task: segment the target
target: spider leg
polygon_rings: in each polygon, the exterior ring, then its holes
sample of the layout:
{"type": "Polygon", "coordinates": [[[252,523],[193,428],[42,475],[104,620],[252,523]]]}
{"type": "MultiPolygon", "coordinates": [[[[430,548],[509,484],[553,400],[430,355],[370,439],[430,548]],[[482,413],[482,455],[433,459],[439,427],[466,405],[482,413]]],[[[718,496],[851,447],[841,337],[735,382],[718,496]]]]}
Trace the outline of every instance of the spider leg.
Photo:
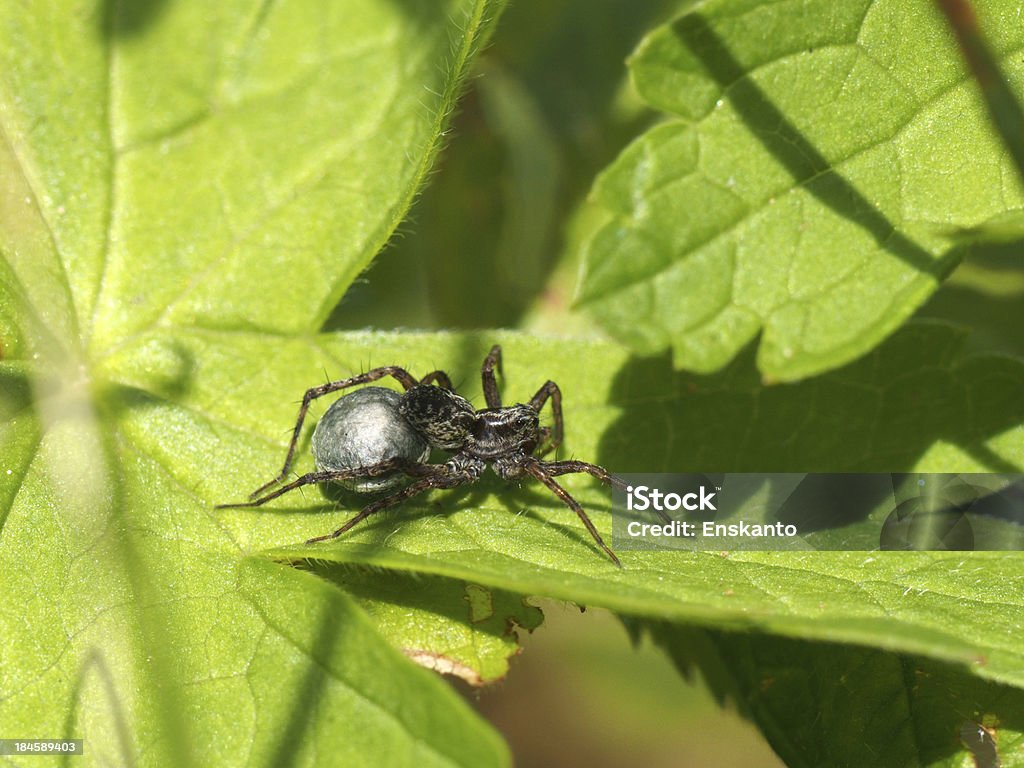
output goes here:
{"type": "Polygon", "coordinates": [[[340,470],[322,470],[308,473],[262,497],[245,502],[214,505],[214,509],[255,507],[260,506],[282,495],[302,486],[358,478],[376,477],[399,469],[412,477],[422,476],[421,468],[428,465],[411,464],[402,458],[391,458],[371,466],[340,470]]]}
{"type": "MultiPolygon", "coordinates": [[[[302,486],[335,480],[346,479],[349,475],[348,471],[319,471],[305,474],[294,481],[285,485],[262,497],[245,502],[218,504],[213,509],[257,507],[290,491],[302,486]],[[344,475],[339,478],[339,474],[344,475]]],[[[263,486],[260,490],[269,486],[263,486]]]]}
{"type": "Polygon", "coordinates": [[[571,509],[576,513],[596,542],[620,569],[622,564],[614,553],[605,543],[589,517],[577,501],[548,474],[547,469],[549,465],[537,461],[525,465],[525,471],[540,481],[561,499],[571,509]]]}
{"type": "Polygon", "coordinates": [[[312,401],[327,394],[358,385],[376,381],[387,376],[391,376],[401,383],[405,390],[417,385],[416,379],[403,369],[396,366],[387,366],[374,369],[350,378],[327,383],[307,390],[301,404],[282,470],[277,476],[251,493],[249,498],[254,498],[270,487],[283,481],[291,467],[296,447],[307,411],[312,401]]]}
{"type": "Polygon", "coordinates": [[[540,445],[550,438],[550,442],[542,448],[538,456],[544,456],[557,448],[563,440],[563,418],[561,404],[561,391],[556,383],[549,379],[538,391],[528,404],[539,413],[544,404],[550,399],[552,414],[554,421],[553,431],[547,428],[542,431],[542,439],[540,445]]]}
{"type": "Polygon", "coordinates": [[[427,385],[436,381],[439,386],[450,391],[454,391],[453,385],[447,373],[441,370],[436,370],[425,375],[419,382],[422,385],[427,385]]]}
{"type": "MultiPolygon", "coordinates": [[[[573,473],[587,473],[605,483],[621,490],[626,490],[628,486],[626,482],[609,472],[603,467],[585,462],[573,460],[551,462],[543,462],[542,466],[549,475],[556,476],[573,473]]],[[[665,523],[672,523],[672,518],[661,509],[655,510],[665,523]]]]}
{"type": "Polygon", "coordinates": [[[587,473],[607,484],[623,490],[627,487],[626,482],[612,474],[601,466],[575,460],[567,460],[563,461],[543,462],[542,466],[549,475],[556,476],[573,473],[587,473]]]}
{"type": "Polygon", "coordinates": [[[342,526],[331,533],[308,539],[305,544],[312,544],[318,542],[337,538],[365,519],[375,513],[398,504],[421,493],[438,488],[451,488],[472,481],[473,476],[459,472],[453,472],[444,465],[414,465],[408,468],[420,475],[421,479],[386,497],[370,503],[342,526]]]}
{"type": "Polygon", "coordinates": [[[484,361],[481,370],[482,385],[486,403],[488,408],[501,408],[501,400],[494,374],[495,366],[503,377],[501,349],[500,345],[494,345],[491,349],[484,361]]]}

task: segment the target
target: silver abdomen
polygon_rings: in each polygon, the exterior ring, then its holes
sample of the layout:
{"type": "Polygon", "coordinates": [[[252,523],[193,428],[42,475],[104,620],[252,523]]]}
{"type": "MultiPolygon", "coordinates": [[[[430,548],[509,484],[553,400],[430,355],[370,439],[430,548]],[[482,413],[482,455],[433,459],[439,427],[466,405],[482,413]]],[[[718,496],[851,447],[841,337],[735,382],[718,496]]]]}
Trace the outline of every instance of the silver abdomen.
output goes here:
{"type": "MultiPolygon", "coordinates": [[[[372,466],[388,459],[400,457],[412,462],[425,462],[429,456],[430,449],[424,438],[416,432],[399,412],[398,405],[402,396],[393,390],[373,386],[360,389],[340,398],[330,406],[318,423],[312,437],[312,450],[318,470],[341,470],[372,466]]],[[[402,484],[406,477],[402,472],[393,472],[382,476],[339,481],[345,488],[362,493],[383,491],[402,484]]]]}

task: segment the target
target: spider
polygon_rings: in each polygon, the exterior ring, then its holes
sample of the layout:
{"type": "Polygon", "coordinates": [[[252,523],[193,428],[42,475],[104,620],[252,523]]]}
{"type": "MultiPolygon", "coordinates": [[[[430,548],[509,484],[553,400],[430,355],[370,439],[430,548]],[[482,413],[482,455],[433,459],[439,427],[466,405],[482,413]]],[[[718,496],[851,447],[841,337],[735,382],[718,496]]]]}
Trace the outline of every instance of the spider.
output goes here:
{"type": "Polygon", "coordinates": [[[580,504],[553,478],[564,474],[587,473],[606,484],[625,489],[626,483],[598,465],[576,460],[546,461],[542,457],[556,449],[563,439],[561,390],[549,379],[528,402],[503,407],[493,371],[501,371],[501,346],[494,345],[482,363],[481,376],[486,408],[478,410],[453,390],[449,377],[442,371],[433,371],[418,381],[400,366],[383,366],[352,377],[311,388],[304,394],[281,473],[252,493],[248,502],[216,505],[220,508],[257,507],[301,486],[326,482],[340,482],[358,491],[389,490],[405,475],[413,482],[370,503],[335,531],[309,539],[306,544],[337,538],[373,514],[429,490],[452,488],[476,482],[489,465],[504,480],[519,480],[529,476],[541,482],[578,516],[597,544],[619,568],[622,563],[605,542],[580,504]],[[314,432],[313,447],[318,469],[261,496],[262,492],[284,481],[289,472],[306,413],[312,400],[337,391],[391,376],[404,387],[404,395],[378,387],[368,387],[339,399],[327,411],[314,432]],[[437,464],[424,463],[430,449],[438,449],[451,454],[446,462],[437,464]],[[540,410],[550,400],[554,428],[539,426],[540,410]],[[359,422],[364,434],[343,427],[359,422]],[[364,393],[367,403],[349,401],[364,393]],[[373,456],[361,467],[359,457],[373,456]],[[371,389],[387,394],[370,396],[371,389]],[[367,449],[366,441],[376,444],[367,449]]]}

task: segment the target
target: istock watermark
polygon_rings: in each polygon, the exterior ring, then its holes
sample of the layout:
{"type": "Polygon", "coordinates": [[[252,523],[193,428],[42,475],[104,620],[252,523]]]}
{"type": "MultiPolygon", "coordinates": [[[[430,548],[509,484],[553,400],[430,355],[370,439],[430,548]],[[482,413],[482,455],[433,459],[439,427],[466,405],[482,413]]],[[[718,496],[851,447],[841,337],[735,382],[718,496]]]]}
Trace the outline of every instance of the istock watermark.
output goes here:
{"type": "Polygon", "coordinates": [[[758,550],[1024,550],[1024,474],[829,473],[705,474],[700,473],[621,474],[627,485],[613,491],[613,548],[620,549],[758,550]]]}
{"type": "Polygon", "coordinates": [[[705,486],[701,485],[698,490],[681,494],[670,492],[665,494],[657,488],[651,488],[646,485],[630,485],[626,487],[627,501],[627,509],[641,511],[652,509],[656,511],[675,511],[682,508],[689,511],[702,510],[716,511],[713,501],[717,491],[709,491],[705,486]]]}

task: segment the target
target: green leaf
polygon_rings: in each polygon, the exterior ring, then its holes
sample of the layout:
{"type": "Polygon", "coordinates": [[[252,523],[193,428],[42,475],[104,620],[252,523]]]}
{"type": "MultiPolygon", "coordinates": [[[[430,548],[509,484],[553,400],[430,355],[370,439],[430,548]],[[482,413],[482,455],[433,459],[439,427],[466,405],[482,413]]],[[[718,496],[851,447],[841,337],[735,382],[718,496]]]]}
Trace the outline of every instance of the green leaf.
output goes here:
{"type": "MultiPolygon", "coordinates": [[[[562,386],[568,436],[565,453],[605,464],[614,470],[715,471],[724,465],[741,470],[926,471],[1012,470],[1023,464],[1019,425],[1024,414],[1020,363],[1007,358],[960,356],[962,335],[941,324],[917,324],[898,334],[861,362],[812,381],[780,387],[763,388],[749,358],[710,378],[673,373],[666,359],[629,359],[612,345],[499,336],[485,341],[463,336],[358,334],[320,337],[316,342],[270,340],[257,334],[178,333],[184,354],[209,362],[193,373],[181,402],[186,411],[153,407],[127,414],[122,424],[131,441],[175,471],[181,484],[216,502],[240,500],[278,471],[295,413],[295,400],[310,382],[385,363],[401,363],[414,372],[447,368],[468,394],[479,393],[475,372],[491,341],[505,344],[505,401],[526,400],[548,376],[562,386]],[[232,375],[235,370],[255,372],[246,379],[232,375]]],[[[863,643],[961,661],[985,654],[990,661],[976,673],[1007,681],[1024,680],[1022,659],[1003,629],[986,625],[985,620],[1011,622],[1012,607],[981,620],[970,602],[994,591],[1014,605],[1022,599],[1020,559],[1012,555],[817,553],[753,553],[725,558],[703,553],[621,553],[627,569],[620,573],[602,555],[571,512],[538,488],[515,491],[492,477],[465,493],[435,494],[410,501],[361,525],[336,544],[283,549],[289,558],[315,557],[433,573],[523,594],[540,594],[675,620],[749,624],[794,636],[863,643]],[[879,595],[863,591],[866,577],[879,584],[879,595]],[[833,574],[822,592],[822,574],[833,574]]],[[[353,514],[311,489],[286,496],[262,509],[220,510],[216,519],[247,552],[332,531],[353,514]]],[[[608,493],[588,478],[567,477],[566,484],[607,532],[608,493]]],[[[141,383],[146,368],[132,369],[130,354],[108,378],[141,383]]],[[[296,473],[312,469],[303,441],[296,473]]]]}
{"type": "Polygon", "coordinates": [[[0,246],[31,303],[57,338],[70,339],[78,332],[97,355],[131,332],[174,323],[297,332],[314,330],[403,219],[435,156],[448,117],[472,58],[487,35],[501,2],[451,0],[424,17],[405,5],[367,0],[341,8],[296,0],[272,4],[241,0],[223,3],[175,2],[160,6],[107,3],[77,12],[54,0],[28,12],[16,2],[0,5],[0,23],[7,32],[2,50],[0,171],[6,181],[0,204],[0,246]]]}
{"type": "Polygon", "coordinates": [[[317,762],[317,755],[328,754],[337,765],[499,765],[509,762],[499,735],[482,728],[472,709],[432,673],[402,665],[399,675],[397,655],[370,627],[369,621],[342,592],[309,575],[252,558],[242,562],[239,591],[248,598],[267,627],[250,666],[258,718],[272,727],[257,727],[255,750],[277,748],[274,764],[302,760],[317,762]],[[282,697],[281,691],[294,691],[294,698],[282,697]]]}
{"type": "Polygon", "coordinates": [[[330,580],[360,605],[388,642],[417,663],[441,673],[456,676],[477,687],[503,679],[509,670],[508,658],[520,652],[517,628],[532,632],[544,619],[541,609],[527,604],[521,596],[467,582],[390,572],[376,573],[354,568],[330,568],[319,566],[314,571],[330,580]]]}
{"type": "MultiPolygon", "coordinates": [[[[1024,601],[1024,561],[1014,553],[887,553],[853,552],[749,553],[619,552],[625,569],[620,571],[602,555],[573,513],[541,489],[526,487],[518,492],[495,480],[482,482],[467,495],[436,493],[382,513],[331,544],[277,547],[270,553],[286,560],[307,557],[435,574],[521,593],[570,600],[623,613],[719,627],[748,627],[792,637],[862,644],[971,665],[972,674],[1018,686],[1024,684],[1024,658],[1012,627],[1024,601]]],[[[722,466],[877,471],[962,471],[1017,468],[1023,464],[1019,425],[1024,414],[1020,362],[998,357],[961,357],[956,350],[963,339],[944,325],[920,324],[901,332],[859,363],[810,382],[763,389],[749,358],[710,378],[673,374],[666,360],[629,360],[607,345],[498,337],[505,347],[506,399],[523,401],[545,377],[558,381],[563,391],[569,454],[618,470],[713,471],[722,466]]],[[[221,521],[252,547],[290,533],[294,542],[329,531],[353,513],[318,515],[322,503],[294,494],[275,503],[276,517],[250,510],[225,511],[221,521]]],[[[451,362],[466,355],[456,337],[396,337],[389,360],[408,361],[417,346],[432,350],[423,371],[440,365],[454,372],[467,369],[451,362]]],[[[262,457],[248,454],[227,458],[229,475],[242,479],[239,498],[273,474],[282,445],[262,457]]],[[[607,535],[608,492],[588,478],[568,476],[564,481],[607,535]]],[[[236,420],[241,401],[199,385],[193,390],[218,421],[236,420]]],[[[140,423],[139,443],[157,445],[160,432],[140,423]]],[[[355,336],[328,341],[339,359],[355,336]]],[[[368,337],[365,343],[381,350],[382,337],[368,337]]],[[[303,364],[289,355],[287,370],[303,364]]],[[[480,346],[467,359],[483,358],[480,346]]]]}
{"type": "MultiPolygon", "coordinates": [[[[1024,742],[1024,691],[983,681],[958,666],[923,658],[885,653],[877,650],[742,633],[709,632],[656,623],[650,631],[685,674],[696,664],[720,697],[731,699],[749,716],[757,720],[774,749],[792,767],[871,765],[880,768],[914,765],[952,768],[966,765],[963,752],[998,755],[1004,768],[1021,765],[1020,747],[1024,742]],[[988,748],[978,738],[984,732],[988,748]]],[[[975,765],[995,765],[980,758],[975,765]]]]}
{"type": "MultiPolygon", "coordinates": [[[[463,81],[503,4],[494,0],[455,0],[426,8],[367,0],[335,9],[307,2],[206,4],[188,0],[172,3],[0,4],[0,373],[0,588],[6,599],[0,615],[0,721],[4,734],[86,738],[86,765],[237,765],[282,763],[504,765],[510,759],[500,739],[447,686],[392,649],[358,605],[324,581],[263,560],[251,562],[188,475],[207,476],[223,448],[216,436],[226,427],[200,419],[181,403],[197,371],[217,372],[220,389],[236,388],[274,356],[271,341],[280,332],[311,332],[404,216],[435,155],[463,81]],[[253,358],[218,359],[182,342],[180,324],[195,336],[245,327],[269,332],[253,358]],[[156,445],[136,442],[136,422],[173,430],[156,445]]],[[[493,667],[499,663],[496,647],[479,656],[493,667]]]]}
{"type": "MultiPolygon", "coordinates": [[[[505,402],[526,400],[548,376],[559,382],[566,398],[567,453],[621,470],[645,467],[656,454],[665,468],[709,469],[712,463],[806,462],[862,469],[974,469],[982,462],[1021,464],[1022,363],[1004,358],[959,356],[960,335],[941,324],[921,324],[907,328],[858,364],[813,381],[764,389],[749,358],[710,378],[673,373],[666,359],[631,359],[609,344],[500,335],[484,340],[472,336],[362,333],[288,339],[256,333],[173,330],[139,337],[95,371],[105,383],[99,406],[117,435],[111,457],[126,479],[125,519],[146,562],[147,602],[161,613],[147,623],[168,627],[178,678],[197,685],[210,668],[228,678],[251,658],[252,630],[237,596],[239,555],[274,547],[277,558],[361,563],[443,576],[498,590],[557,597],[629,614],[721,628],[750,628],[787,637],[847,642],[950,660],[971,675],[1019,686],[1024,682],[1024,660],[1012,628],[1024,600],[1024,573],[1019,556],[983,554],[757,553],[724,557],[713,553],[622,553],[624,571],[607,561],[571,512],[539,488],[514,489],[492,477],[465,492],[435,493],[379,515],[333,544],[312,547],[296,543],[333,529],[353,514],[351,500],[309,487],[258,509],[211,510],[212,503],[239,500],[278,471],[295,414],[295,401],[310,383],[386,363],[401,363],[416,373],[443,367],[479,402],[477,369],[491,342],[505,345],[505,402]],[[185,649],[198,637],[207,638],[198,654],[185,649]]],[[[32,495],[50,484],[43,476],[25,484],[5,529],[6,568],[40,546],[35,537],[64,546],[57,517],[44,532],[29,521],[48,505],[32,495]]],[[[566,484],[606,532],[608,494],[588,478],[568,477],[566,484]]],[[[41,551],[27,573],[46,573],[45,563],[79,563],[88,576],[93,561],[72,553],[55,560],[52,544],[41,551]]],[[[204,739],[238,695],[227,692],[196,721],[204,739]]],[[[16,582],[8,591],[13,605],[31,605],[35,586],[16,582]]],[[[419,635],[440,655],[454,647],[430,627],[419,635]]],[[[36,640],[65,637],[61,628],[35,618],[36,640]]],[[[313,643],[318,626],[304,613],[293,624],[313,643]]],[[[307,430],[295,472],[310,469],[307,430]]],[[[201,685],[195,692],[204,701],[213,694],[201,685]]],[[[422,607],[445,614],[444,602],[422,607]]],[[[111,603],[125,598],[108,586],[111,603]]],[[[335,569],[315,567],[330,578],[335,569]]]]}
{"type": "MultiPolygon", "coordinates": [[[[902,324],[931,293],[960,257],[951,247],[958,231],[976,228],[1024,205],[1021,187],[940,15],[928,4],[912,2],[763,2],[720,0],[650,33],[629,63],[634,83],[646,101],[674,116],[637,139],[600,177],[593,188],[580,300],[609,332],[644,355],[671,348],[676,366],[707,372],[720,368],[759,335],[758,367],[768,379],[794,380],[842,365],[868,351],[902,324]]],[[[1024,42],[1019,25],[998,23],[1012,4],[995,0],[981,13],[994,48],[1008,73],[1018,71],[1011,54],[1024,42]]]]}

